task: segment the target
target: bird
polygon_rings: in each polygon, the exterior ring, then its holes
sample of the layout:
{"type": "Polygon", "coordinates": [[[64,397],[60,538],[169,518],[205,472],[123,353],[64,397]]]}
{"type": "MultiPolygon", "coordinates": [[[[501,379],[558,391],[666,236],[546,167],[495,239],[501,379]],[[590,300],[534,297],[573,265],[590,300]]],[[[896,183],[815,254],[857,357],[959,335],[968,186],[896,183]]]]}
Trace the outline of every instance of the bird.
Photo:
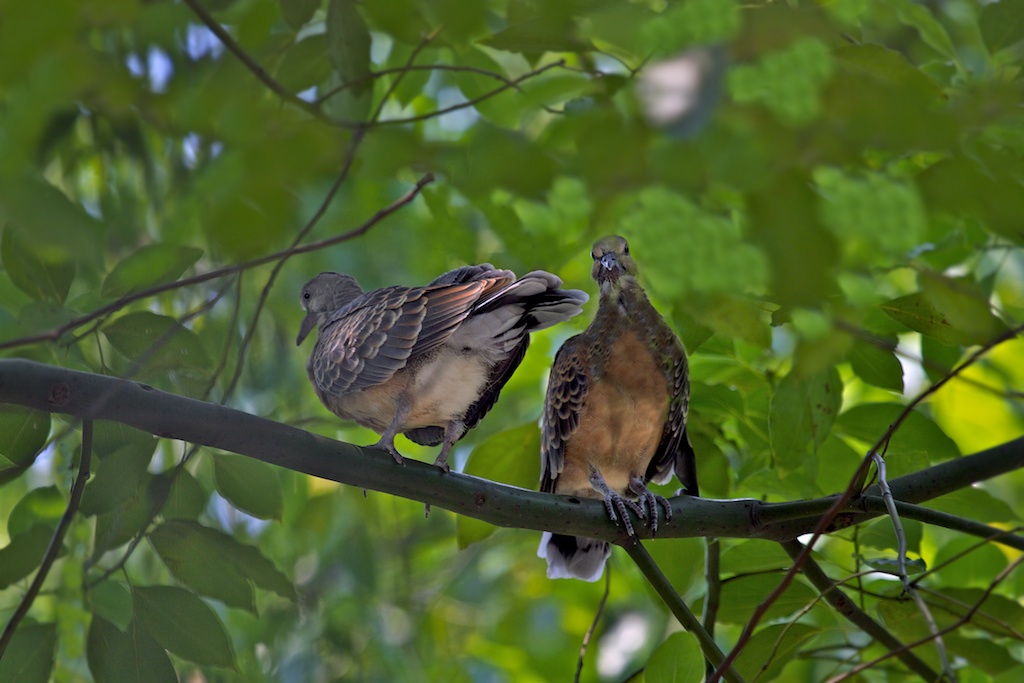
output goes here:
{"type": "MultiPolygon", "coordinates": [[[[689,378],[687,357],[683,344],[648,299],[637,277],[637,269],[625,238],[613,235],[599,239],[592,248],[592,276],[599,286],[600,295],[597,313],[585,331],[566,340],[558,351],[551,369],[541,421],[541,491],[602,500],[612,522],[620,519],[628,535],[636,536],[626,508],[647,521],[653,533],[657,530],[659,505],[664,509],[666,520],[671,519],[671,504],[648,489],[648,482],[666,483],[675,471],[687,495],[698,495],[695,456],[686,431],[689,400],[689,378]]],[[[537,555],[547,560],[549,578],[574,578],[597,581],[611,552],[607,541],[544,532],[537,555]]]]}
{"type": "Polygon", "coordinates": [[[295,343],[299,346],[315,327],[319,328],[316,342],[307,364],[307,374],[319,398],[332,413],[378,432],[381,436],[376,446],[389,452],[400,465],[404,461],[393,442],[399,432],[420,445],[443,445],[434,465],[450,472],[447,460],[454,444],[479,422],[496,403],[500,392],[520,364],[529,344],[529,334],[579,315],[589,296],[581,290],[563,289],[559,277],[539,269],[520,277],[487,263],[455,268],[421,287],[391,286],[365,292],[353,276],[331,272],[320,273],[301,288],[300,301],[306,312],[295,343]]]}

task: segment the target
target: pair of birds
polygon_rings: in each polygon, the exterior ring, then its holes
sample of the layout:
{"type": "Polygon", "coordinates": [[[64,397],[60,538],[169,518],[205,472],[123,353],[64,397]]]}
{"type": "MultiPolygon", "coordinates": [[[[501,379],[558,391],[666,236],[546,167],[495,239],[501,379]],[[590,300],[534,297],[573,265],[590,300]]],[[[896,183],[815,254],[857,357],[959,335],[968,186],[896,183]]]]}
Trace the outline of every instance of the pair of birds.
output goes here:
{"type": "MultiPolygon", "coordinates": [[[[334,413],[381,433],[377,446],[390,452],[398,463],[404,462],[393,442],[399,431],[420,445],[443,445],[435,464],[447,471],[450,449],[493,408],[500,391],[521,362],[529,344],[529,334],[578,315],[589,296],[578,290],[563,290],[558,276],[536,270],[519,279],[510,271],[485,264],[454,269],[423,287],[392,286],[365,293],[352,276],[323,272],[304,286],[299,299],[307,312],[297,338],[297,345],[317,326],[319,336],[307,365],[307,373],[321,401],[334,413]]],[[[637,279],[637,270],[624,237],[608,236],[594,243],[592,275],[601,289],[598,312],[586,331],[567,340],[558,352],[550,374],[541,427],[541,491],[603,500],[610,518],[634,535],[627,507],[656,530],[660,505],[671,519],[671,505],[648,489],[647,482],[665,483],[675,471],[688,495],[698,495],[694,455],[685,431],[689,394],[688,366],[683,345],[648,300],[637,279]]],[[[537,553],[548,561],[548,577],[598,580],[611,550],[608,543],[592,539],[545,533],[537,553]]]]}

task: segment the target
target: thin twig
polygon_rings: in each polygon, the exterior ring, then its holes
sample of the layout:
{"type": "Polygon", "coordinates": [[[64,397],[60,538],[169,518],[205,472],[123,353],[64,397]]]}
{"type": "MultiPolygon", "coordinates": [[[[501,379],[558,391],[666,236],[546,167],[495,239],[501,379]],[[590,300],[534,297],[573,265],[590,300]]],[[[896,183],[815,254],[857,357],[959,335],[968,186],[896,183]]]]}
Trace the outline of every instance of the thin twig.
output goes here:
{"type": "Polygon", "coordinates": [[[417,122],[433,118],[458,110],[473,106],[511,88],[515,88],[524,81],[539,75],[553,68],[565,66],[564,60],[560,60],[541,67],[509,81],[501,86],[470,100],[428,113],[403,118],[380,120],[377,125],[398,125],[417,122]]]}
{"type": "MultiPolygon", "coordinates": [[[[808,556],[803,561],[803,573],[832,607],[845,618],[881,644],[893,650],[901,650],[900,659],[907,667],[925,680],[932,681],[938,679],[938,674],[918,656],[905,648],[903,644],[882,625],[872,618],[852,601],[823,570],[812,557],[808,556]]],[[[780,543],[781,547],[795,560],[805,553],[807,548],[797,540],[780,543]]]]}
{"type": "Polygon", "coordinates": [[[134,302],[168,291],[232,275],[285,258],[326,248],[361,236],[382,220],[413,200],[426,185],[434,181],[433,173],[427,173],[410,190],[383,209],[379,210],[367,221],[357,228],[342,234],[316,242],[291,248],[244,262],[214,270],[195,276],[156,286],[131,294],[87,314],[82,315],[46,332],[0,342],[0,350],[19,347],[58,339],[67,332],[108,313],[117,311],[134,302]]]}
{"type": "Polygon", "coordinates": [[[1015,337],[1024,330],[1024,325],[1003,332],[978,349],[956,368],[916,396],[904,409],[862,460],[846,489],[818,522],[810,540],[798,557],[794,559],[794,565],[777,587],[756,609],[741,633],[735,645],[718,668],[708,679],[708,683],[715,683],[721,675],[723,667],[732,663],[752,636],[754,630],[769,608],[786,590],[802,567],[818,538],[825,533],[840,512],[861,489],[866,478],[871,460],[870,454],[880,451],[883,445],[889,442],[896,431],[919,404],[996,346],[1015,337]]]}
{"type": "MultiPolygon", "coordinates": [[[[955,631],[965,624],[970,622],[973,616],[1001,582],[1014,570],[1024,562],[1024,556],[1020,556],[1000,572],[989,586],[983,592],[980,598],[965,615],[955,622],[940,630],[938,635],[943,635],[955,631]]],[[[926,644],[932,640],[934,636],[930,635],[905,645],[897,650],[893,650],[873,660],[863,663],[839,676],[828,679],[827,683],[840,683],[855,676],[862,671],[872,668],[892,657],[899,655],[901,651],[908,650],[926,644]]]]}
{"type": "Polygon", "coordinates": [[[912,583],[906,570],[906,557],[907,549],[906,536],[888,482],[885,457],[876,452],[871,454],[878,473],[878,483],[897,539],[897,572],[905,592],[911,597],[917,606],[934,638],[934,642],[943,672],[949,680],[955,683],[958,679],[950,664],[944,640],[938,633],[939,628],[929,608],[912,583]]]}
{"type": "Polygon", "coordinates": [[[584,636],[582,641],[574,679],[574,683],[579,683],[584,663],[585,655],[590,641],[595,631],[603,612],[610,593],[610,579],[611,573],[610,567],[605,569],[605,584],[603,594],[596,611],[593,621],[584,636]]]}
{"type": "Polygon", "coordinates": [[[349,127],[358,127],[354,123],[338,121],[330,118],[315,104],[302,99],[290,91],[274,78],[244,50],[202,4],[199,0],[183,0],[200,20],[242,64],[247,69],[261,82],[282,99],[300,108],[317,118],[338,125],[343,125],[349,127]]]}
{"type": "Polygon", "coordinates": [[[70,492],[68,505],[51,538],[38,569],[32,582],[0,637],[0,658],[2,658],[20,622],[26,615],[38,595],[61,548],[67,531],[79,507],[90,469],[93,439],[93,424],[91,420],[84,420],[82,430],[82,446],[78,470],[70,492]]]}
{"type": "Polygon", "coordinates": [[[500,73],[477,67],[462,65],[432,64],[434,65],[410,65],[399,67],[394,67],[373,71],[366,75],[339,85],[332,88],[314,100],[315,104],[320,105],[338,93],[350,88],[358,86],[370,80],[374,80],[395,73],[403,73],[409,71],[437,71],[470,72],[486,76],[518,88],[511,78],[500,73]]]}
{"type": "MultiPolygon", "coordinates": [[[[279,259],[275,264],[261,292],[251,323],[247,328],[238,352],[233,375],[221,398],[221,405],[226,404],[236,387],[245,366],[244,361],[249,346],[255,333],[263,309],[278,275],[292,254],[288,254],[279,259]]],[[[360,128],[355,131],[348,147],[341,171],[329,189],[318,208],[289,245],[289,249],[295,249],[318,223],[324,215],[346,179],[353,165],[357,149],[364,138],[366,128],[360,128]]]]}
{"type": "Polygon", "coordinates": [[[683,627],[697,638],[706,659],[720,669],[724,668],[724,677],[732,683],[743,683],[744,679],[740,675],[731,665],[724,665],[725,656],[711,635],[706,631],[697,618],[681,598],[650,555],[639,540],[632,538],[624,546],[627,552],[655,590],[683,627]]]}

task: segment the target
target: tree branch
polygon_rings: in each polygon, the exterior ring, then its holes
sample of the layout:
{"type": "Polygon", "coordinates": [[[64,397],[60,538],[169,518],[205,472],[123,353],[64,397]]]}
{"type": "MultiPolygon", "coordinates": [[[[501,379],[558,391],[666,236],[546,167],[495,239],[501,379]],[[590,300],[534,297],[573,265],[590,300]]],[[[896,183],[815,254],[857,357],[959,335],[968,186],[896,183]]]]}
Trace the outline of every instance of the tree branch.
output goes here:
{"type": "Polygon", "coordinates": [[[32,582],[0,637],[0,658],[1,660],[20,622],[28,612],[39,593],[62,546],[65,535],[79,507],[90,469],[93,437],[93,425],[91,419],[83,422],[81,455],[78,470],[70,492],[68,505],[55,530],[32,582]]]}
{"type": "MultiPolygon", "coordinates": [[[[712,637],[681,598],[639,540],[634,537],[622,545],[663,601],[686,631],[695,636],[705,657],[712,666],[719,667],[726,657],[712,637]]],[[[723,672],[724,678],[732,683],[745,683],[741,675],[731,666],[727,666],[723,672]]]]}
{"type": "MultiPolygon", "coordinates": [[[[281,467],[354,486],[384,492],[442,508],[500,526],[591,537],[621,544],[630,541],[623,530],[608,519],[604,506],[600,502],[521,489],[453,472],[448,474],[431,465],[408,459],[400,466],[384,451],[343,443],[233,409],[156,390],[138,382],[66,369],[21,359],[0,359],[0,402],[90,419],[114,420],[165,438],[177,439],[250,456],[281,467]]],[[[814,530],[818,515],[834,504],[836,497],[789,503],[765,503],[752,499],[720,500],[680,496],[672,499],[673,520],[659,527],[658,538],[707,537],[758,538],[785,541],[814,530]]],[[[918,502],[1024,466],[1024,437],[1006,444],[893,480],[890,485],[896,499],[918,502]]],[[[880,515],[865,511],[855,503],[843,513],[860,521],[880,515]]],[[[650,537],[650,530],[637,519],[635,527],[640,537],[650,537]]]]}
{"type": "Polygon", "coordinates": [[[378,211],[362,225],[347,232],[316,242],[292,247],[279,252],[204,273],[195,276],[156,286],[133,293],[45,332],[0,342],[0,350],[20,347],[36,343],[56,340],[69,331],[98,318],[121,309],[132,303],[168,291],[228,276],[295,255],[316,251],[363,235],[385,218],[412,201],[426,185],[434,181],[433,174],[427,173],[411,189],[386,207],[378,211]]]}
{"type": "MultiPolygon", "coordinates": [[[[858,607],[832,580],[810,556],[805,559],[802,572],[819,591],[827,602],[842,616],[883,645],[898,653],[899,659],[912,671],[927,681],[937,680],[939,676],[930,666],[909,650],[883,626],[858,607]]],[[[794,540],[781,543],[784,550],[795,560],[804,552],[804,545],[794,540]]]]}

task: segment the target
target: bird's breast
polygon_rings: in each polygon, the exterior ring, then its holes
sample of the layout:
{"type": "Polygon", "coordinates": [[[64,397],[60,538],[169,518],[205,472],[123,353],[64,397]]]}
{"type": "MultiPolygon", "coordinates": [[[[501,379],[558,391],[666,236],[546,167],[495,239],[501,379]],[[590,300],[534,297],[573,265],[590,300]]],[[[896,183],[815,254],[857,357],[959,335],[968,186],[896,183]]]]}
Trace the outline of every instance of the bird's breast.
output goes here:
{"type": "Polygon", "coordinates": [[[626,332],[615,340],[596,380],[588,390],[578,429],[566,445],[566,470],[570,469],[572,463],[579,467],[581,476],[589,465],[597,467],[611,488],[623,493],[631,473],[643,476],[661,441],[669,403],[669,391],[663,372],[646,343],[631,332],[626,332]]]}

